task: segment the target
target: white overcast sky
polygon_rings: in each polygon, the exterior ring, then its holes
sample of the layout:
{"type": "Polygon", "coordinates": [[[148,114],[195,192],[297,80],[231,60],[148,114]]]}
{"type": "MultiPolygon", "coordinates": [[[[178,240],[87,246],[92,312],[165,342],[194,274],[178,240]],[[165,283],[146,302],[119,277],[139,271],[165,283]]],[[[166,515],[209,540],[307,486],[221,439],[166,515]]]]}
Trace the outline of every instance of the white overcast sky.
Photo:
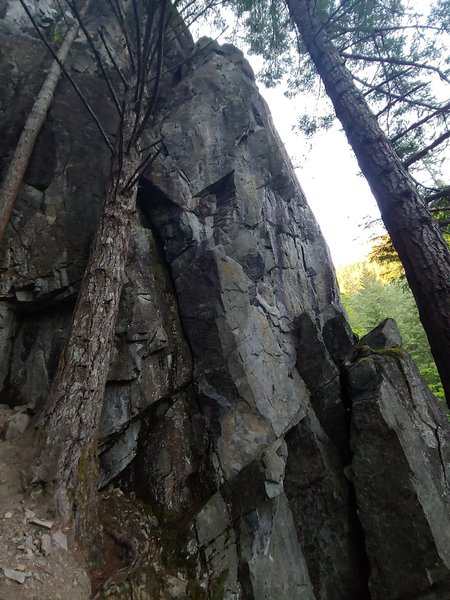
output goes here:
{"type": "Polygon", "coordinates": [[[330,248],[335,266],[342,266],[363,258],[370,250],[371,243],[370,239],[376,232],[381,233],[380,225],[371,231],[364,228],[364,224],[380,218],[377,206],[366,181],[360,174],[356,160],[343,132],[336,123],[332,129],[318,133],[310,141],[298,133],[293,132],[292,128],[302,111],[308,110],[308,106],[302,106],[302,96],[291,99],[286,98],[281,89],[265,89],[260,85],[261,93],[269,104],[274,122],[296,169],[297,176],[330,248]]]}

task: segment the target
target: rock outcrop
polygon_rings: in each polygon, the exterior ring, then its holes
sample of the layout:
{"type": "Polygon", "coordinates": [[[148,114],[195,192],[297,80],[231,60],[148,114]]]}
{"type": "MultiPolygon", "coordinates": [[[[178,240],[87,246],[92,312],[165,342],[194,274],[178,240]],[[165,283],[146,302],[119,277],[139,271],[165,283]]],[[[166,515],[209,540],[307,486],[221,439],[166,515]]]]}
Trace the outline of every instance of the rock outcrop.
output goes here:
{"type": "MultiPolygon", "coordinates": [[[[141,599],[174,598],[344,600],[447,600],[449,587],[449,432],[442,410],[399,345],[393,324],[357,348],[341,305],[329,252],[240,50],[201,39],[195,47],[188,37],[168,54],[168,61],[182,54],[190,58],[163,81],[157,116],[147,140],[163,139],[163,151],[141,181],[136,220],[107,385],[101,430],[100,485],[106,529],[125,527],[138,540],[140,564],[114,592],[117,598],[130,598],[130,585],[141,599]]],[[[0,300],[2,359],[0,369],[1,401],[34,415],[44,403],[67,327],[97,220],[108,173],[108,155],[66,83],[62,82],[26,177],[20,200],[2,248],[0,300]]],[[[12,8],[0,22],[0,110],[2,131],[8,131],[0,152],[0,166],[5,164],[46,64],[38,41],[18,27],[12,8]]],[[[111,132],[115,118],[102,97],[103,90],[78,41],[70,65],[111,132]]]]}
{"type": "Polygon", "coordinates": [[[385,327],[379,327],[360,341],[378,350],[358,360],[347,369],[347,383],[351,400],[351,434],[352,460],[347,473],[355,488],[358,515],[364,532],[365,544],[370,566],[369,589],[374,600],[385,598],[421,598],[444,599],[449,592],[450,538],[450,507],[449,482],[450,454],[448,424],[434,397],[420,377],[414,364],[399,346],[400,336],[391,323],[387,337],[385,327]]]}

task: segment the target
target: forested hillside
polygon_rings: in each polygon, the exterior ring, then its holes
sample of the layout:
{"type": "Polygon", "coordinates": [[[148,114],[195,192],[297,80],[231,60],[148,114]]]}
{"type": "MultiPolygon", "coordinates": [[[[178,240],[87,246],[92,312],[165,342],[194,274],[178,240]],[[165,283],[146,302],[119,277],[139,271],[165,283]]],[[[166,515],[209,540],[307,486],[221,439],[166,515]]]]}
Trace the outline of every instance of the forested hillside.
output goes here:
{"type": "MultiPolygon", "coordinates": [[[[404,347],[416,362],[422,375],[434,393],[444,400],[444,395],[441,382],[430,349],[426,335],[420,321],[416,305],[412,294],[403,277],[393,277],[386,272],[387,268],[367,259],[338,269],[337,273],[341,295],[352,328],[358,336],[364,335],[383,320],[389,317],[394,318],[398,325],[402,336],[404,347]]],[[[399,269],[396,274],[400,273],[399,269]]]]}

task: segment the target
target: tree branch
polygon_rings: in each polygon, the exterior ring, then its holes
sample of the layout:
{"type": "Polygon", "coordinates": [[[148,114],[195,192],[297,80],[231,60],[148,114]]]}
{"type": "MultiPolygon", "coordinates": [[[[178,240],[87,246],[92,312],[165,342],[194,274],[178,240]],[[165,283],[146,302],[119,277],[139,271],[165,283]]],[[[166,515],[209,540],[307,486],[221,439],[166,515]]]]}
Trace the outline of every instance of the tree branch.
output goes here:
{"type": "Polygon", "coordinates": [[[79,87],[73,79],[64,65],[59,59],[56,53],[46,39],[33,16],[27,6],[24,0],[19,0],[34,28],[48,50],[61,69],[61,70],[72,86],[91,117],[94,121],[100,133],[111,152],[114,156],[114,148],[111,143],[98,118],[81,91],[79,87]]]}
{"type": "MultiPolygon", "coordinates": [[[[217,1],[211,0],[202,10],[194,13],[194,15],[190,21],[187,20],[192,16],[192,13],[185,18],[183,18],[185,25],[182,29],[178,31],[174,37],[169,39],[167,43],[170,44],[174,40],[178,38],[182,33],[189,30],[195,22],[201,18],[207,11],[214,7],[219,6],[223,3],[223,0],[219,0],[217,1]]],[[[227,25],[223,31],[227,30],[229,26],[227,25]]]]}
{"type": "MultiPolygon", "coordinates": [[[[382,87],[385,83],[374,86],[364,80],[353,74],[352,73],[352,78],[369,90],[366,94],[374,92],[378,93],[398,101],[404,102],[410,105],[428,109],[429,110],[436,110],[436,107],[427,103],[422,102],[419,100],[410,100],[404,95],[397,94],[389,90],[384,90],[382,87]]],[[[428,85],[428,82],[418,84],[406,92],[407,95],[414,93],[428,85]]]]}
{"type": "MultiPolygon", "coordinates": [[[[415,100],[411,100],[405,96],[397,96],[393,94],[390,95],[389,92],[384,92],[388,97],[391,96],[392,100],[386,104],[386,106],[374,115],[378,118],[385,112],[398,102],[403,102],[412,106],[420,106],[429,110],[436,110],[436,106],[423,103],[419,103],[419,102],[415,100]]],[[[414,87],[407,91],[408,94],[412,94],[419,90],[427,85],[426,83],[419,83],[414,87]]]]}
{"type": "Polygon", "coordinates": [[[450,130],[445,132],[437,138],[430,144],[418,152],[409,157],[406,161],[403,162],[406,169],[416,162],[422,159],[429,152],[441,144],[450,137],[450,130]]]}
{"type": "Polygon", "coordinates": [[[61,0],[56,0],[56,2],[57,4],[62,17],[68,29],[69,27],[70,29],[70,25],[68,22],[61,4],[60,1],[61,0]]]}
{"type": "Polygon", "coordinates": [[[66,2],[80,26],[94,55],[95,60],[102,73],[109,91],[112,100],[116,107],[120,116],[121,107],[110,78],[103,63],[102,58],[95,45],[92,37],[86,27],[84,20],[80,15],[76,1],[66,0],[66,2]]]}
{"type": "Polygon", "coordinates": [[[426,123],[432,119],[437,116],[443,115],[450,110],[450,101],[448,103],[433,112],[422,119],[413,124],[403,131],[391,138],[391,142],[395,143],[396,142],[403,137],[409,132],[426,123]]]}
{"type": "Polygon", "coordinates": [[[450,199],[450,185],[439,190],[424,197],[424,201],[428,204],[436,200],[443,199],[450,199]]]}
{"type": "Polygon", "coordinates": [[[128,191],[132,189],[139,179],[144,170],[154,162],[162,151],[162,149],[160,146],[154,154],[149,153],[145,160],[143,160],[136,170],[127,182],[124,187],[124,192],[128,191]]]}
{"type": "Polygon", "coordinates": [[[111,49],[110,49],[103,31],[102,28],[98,28],[98,33],[101,40],[110,60],[112,64],[122,81],[125,87],[125,91],[129,89],[129,84],[122,72],[115,58],[112,53],[111,49]]]}
{"type": "Polygon", "coordinates": [[[146,111],[138,128],[133,137],[133,139],[138,139],[142,134],[153,111],[158,97],[159,87],[163,61],[164,47],[164,37],[166,26],[166,19],[165,19],[168,0],[163,0],[163,5],[161,9],[160,21],[159,25],[157,45],[158,51],[155,79],[151,97],[147,105],[146,111]]]}
{"type": "MultiPolygon", "coordinates": [[[[151,40],[151,35],[153,28],[157,7],[157,2],[151,2],[148,8],[141,50],[141,68],[137,75],[136,82],[136,86],[134,99],[135,103],[135,112],[136,116],[132,134],[130,140],[130,144],[138,127],[140,119],[144,92],[146,88],[146,80],[147,74],[153,63],[154,54],[150,55],[152,45],[151,40]]],[[[157,42],[154,43],[154,51],[156,54],[157,42]]]]}
{"type": "MultiPolygon", "coordinates": [[[[407,30],[411,29],[420,30],[424,29],[442,32],[442,28],[423,24],[418,24],[414,25],[402,25],[386,27],[382,27],[371,30],[366,29],[366,33],[371,36],[386,33],[407,30]]],[[[339,35],[344,35],[348,33],[357,33],[365,30],[360,27],[345,27],[340,25],[336,25],[339,35]]]]}
{"type": "Polygon", "coordinates": [[[366,62],[386,63],[404,66],[410,66],[416,68],[434,72],[438,74],[443,81],[450,84],[450,80],[444,72],[437,67],[412,61],[390,57],[385,57],[379,58],[372,56],[368,56],[355,53],[340,52],[341,56],[346,59],[353,60],[362,60],[366,62]]]}
{"type": "Polygon", "coordinates": [[[133,50],[128,33],[128,29],[126,25],[124,15],[120,5],[120,0],[107,0],[108,3],[112,11],[115,16],[124,37],[128,52],[130,60],[131,69],[134,70],[135,68],[135,62],[133,50]]]}
{"type": "Polygon", "coordinates": [[[445,212],[450,211],[450,206],[445,206],[447,207],[443,207],[437,208],[439,207],[433,208],[428,208],[429,212],[435,213],[440,212],[445,212]]]}
{"type": "Polygon", "coordinates": [[[142,83],[144,79],[143,75],[142,58],[141,33],[139,12],[137,4],[137,0],[132,0],[136,38],[136,42],[135,46],[136,50],[137,66],[137,75],[136,79],[137,83],[135,91],[135,102],[139,95],[139,83],[142,83]]]}
{"type": "Polygon", "coordinates": [[[403,77],[414,69],[410,66],[409,68],[396,72],[389,76],[378,84],[371,84],[361,79],[357,79],[352,73],[352,76],[365,86],[370,90],[364,93],[365,96],[373,92],[381,91],[383,86],[394,80],[399,77],[403,77]]]}
{"type": "MultiPolygon", "coordinates": [[[[329,24],[339,11],[341,11],[348,0],[342,0],[336,9],[328,16],[327,20],[322,23],[316,34],[317,35],[329,24]]],[[[342,14],[337,18],[340,18],[346,14],[352,8],[360,1],[356,0],[350,6],[346,7],[342,14]]],[[[313,12],[315,14],[316,5],[313,12]]]]}
{"type": "Polygon", "coordinates": [[[149,8],[145,25],[142,47],[143,60],[145,67],[143,70],[143,81],[145,81],[145,78],[148,72],[151,67],[152,61],[150,58],[151,48],[152,47],[151,40],[151,36],[157,11],[157,3],[153,2],[149,8]]]}

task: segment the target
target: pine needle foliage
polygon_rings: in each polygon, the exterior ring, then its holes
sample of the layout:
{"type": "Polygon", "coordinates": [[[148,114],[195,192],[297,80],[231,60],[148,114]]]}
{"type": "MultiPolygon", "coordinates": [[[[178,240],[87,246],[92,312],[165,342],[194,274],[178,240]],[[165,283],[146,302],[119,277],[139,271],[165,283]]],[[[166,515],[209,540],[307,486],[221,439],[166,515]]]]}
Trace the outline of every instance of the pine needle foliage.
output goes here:
{"type": "MultiPolygon", "coordinates": [[[[356,86],[361,90],[387,136],[392,140],[399,155],[412,170],[424,194],[434,190],[430,169],[434,174],[441,173],[449,145],[450,91],[450,61],[448,49],[450,45],[450,8],[448,0],[435,0],[427,7],[408,0],[316,0],[315,11],[321,18],[328,35],[338,49],[342,59],[351,72],[356,86]]],[[[228,0],[241,22],[246,42],[252,52],[264,58],[264,68],[260,75],[266,85],[272,86],[284,80],[288,95],[293,96],[303,92],[313,92],[323,99],[320,110],[300,117],[299,128],[309,136],[321,129],[329,127],[334,117],[309,56],[290,19],[284,0],[228,0]]]]}

